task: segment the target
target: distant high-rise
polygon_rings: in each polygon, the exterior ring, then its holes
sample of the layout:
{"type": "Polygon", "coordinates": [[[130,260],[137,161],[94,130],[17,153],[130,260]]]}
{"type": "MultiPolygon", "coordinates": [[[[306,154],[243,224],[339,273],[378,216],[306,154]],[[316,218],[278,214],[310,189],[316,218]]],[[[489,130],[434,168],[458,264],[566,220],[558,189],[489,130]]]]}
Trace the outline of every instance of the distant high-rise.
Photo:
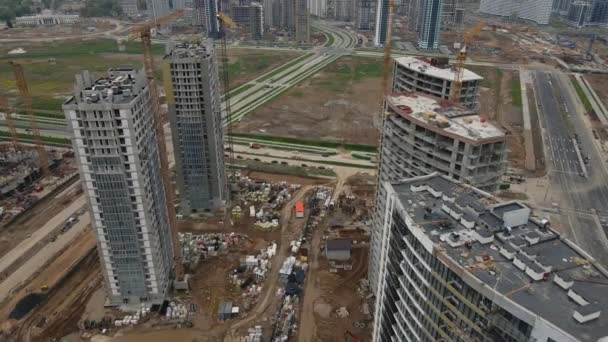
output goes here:
{"type": "Polygon", "coordinates": [[[585,1],[576,1],[571,4],[568,13],[566,17],[569,25],[575,27],[579,28],[584,27],[588,23],[591,12],[591,5],[585,1]]]}
{"type": "Polygon", "coordinates": [[[139,8],[138,10],[137,0],[120,0],[119,3],[122,9],[124,14],[128,16],[132,16],[139,15],[140,13],[139,8]]]}
{"type": "Polygon", "coordinates": [[[193,0],[193,9],[192,18],[193,26],[195,26],[198,30],[203,31],[205,30],[206,26],[206,19],[204,6],[205,4],[205,0],[193,0]]]}
{"type": "Polygon", "coordinates": [[[389,10],[389,0],[377,0],[376,17],[375,27],[374,46],[383,46],[386,42],[387,34],[387,30],[389,10]]]}
{"type": "Polygon", "coordinates": [[[407,7],[407,21],[408,29],[413,32],[417,32],[419,28],[418,23],[419,18],[418,7],[419,0],[409,0],[409,4],[407,7]]]}
{"type": "Polygon", "coordinates": [[[232,11],[232,18],[237,25],[241,27],[247,28],[253,40],[261,40],[264,32],[264,17],[263,8],[261,4],[253,2],[249,5],[232,6],[231,13],[232,11]]]}
{"type": "Polygon", "coordinates": [[[310,40],[310,15],[308,5],[308,0],[289,0],[294,2],[294,12],[295,34],[295,41],[299,43],[308,43],[310,40]]]}
{"type": "Polygon", "coordinates": [[[155,118],[151,109],[151,98],[143,72],[129,68],[109,69],[108,76],[93,81],[88,72],[78,75],[75,95],[64,104],[63,108],[72,135],[72,142],[79,165],[80,175],[92,218],[92,225],[97,238],[97,251],[100,258],[109,301],[113,305],[147,303],[162,303],[168,293],[173,265],[173,250],[164,189],[160,169],[160,160],[158,145],[163,137],[158,137],[154,131],[155,118]]]}
{"type": "Polygon", "coordinates": [[[175,153],[177,180],[180,202],[180,211],[184,214],[200,213],[224,207],[228,194],[224,163],[224,136],[222,122],[220,87],[218,72],[218,64],[211,40],[199,42],[178,44],[174,46],[169,45],[167,54],[164,59],[163,68],[170,122],[175,153]]]}
{"type": "Polygon", "coordinates": [[[169,1],[165,0],[146,0],[147,9],[149,13],[150,16],[154,18],[161,17],[167,15],[171,13],[171,10],[169,1]]]}
{"type": "Polygon", "coordinates": [[[310,10],[310,14],[319,18],[325,18],[327,15],[327,0],[310,0],[310,4],[309,6],[310,10]]]}
{"type": "Polygon", "coordinates": [[[417,41],[419,49],[438,49],[439,45],[439,37],[441,25],[442,11],[443,0],[418,0],[418,22],[419,28],[417,32],[417,41]]]}
{"type": "Polygon", "coordinates": [[[553,7],[553,13],[564,16],[568,23],[568,25],[578,28],[589,26],[606,26],[608,23],[608,0],[555,0],[553,7]]]}
{"type": "Polygon", "coordinates": [[[217,0],[194,0],[201,2],[197,6],[203,13],[199,14],[202,20],[204,29],[208,37],[215,38],[219,37],[219,24],[218,17],[219,5],[217,0]]]}
{"type": "Polygon", "coordinates": [[[349,21],[352,19],[353,9],[353,0],[337,0],[335,1],[334,2],[334,17],[336,20],[345,21],[349,21]]]}
{"type": "Polygon", "coordinates": [[[251,15],[250,22],[250,32],[253,40],[262,40],[264,33],[264,9],[261,3],[256,2],[252,2],[250,6],[251,15]]]}
{"type": "Polygon", "coordinates": [[[532,21],[536,23],[545,25],[549,23],[550,16],[553,9],[553,0],[481,0],[479,10],[482,13],[506,17],[528,20],[532,21]]]}
{"type": "Polygon", "coordinates": [[[172,5],[174,6],[172,7],[174,10],[181,9],[185,9],[186,7],[186,0],[173,0],[172,5]]]}
{"type": "Polygon", "coordinates": [[[282,28],[289,31],[291,36],[295,35],[295,0],[279,0],[278,3],[279,22],[278,27],[282,28]]]}
{"type": "Polygon", "coordinates": [[[355,26],[357,30],[366,31],[370,30],[371,22],[371,13],[373,2],[372,0],[356,0],[355,15],[355,26]]]}
{"type": "Polygon", "coordinates": [[[554,0],[553,4],[552,9],[554,13],[562,15],[566,15],[568,14],[570,5],[573,1],[574,0],[554,0]]]}
{"type": "Polygon", "coordinates": [[[273,27],[275,26],[274,19],[273,3],[279,1],[277,0],[263,0],[262,4],[263,8],[264,18],[264,27],[267,28],[273,27]]]}
{"type": "Polygon", "coordinates": [[[441,30],[447,30],[461,28],[463,23],[464,17],[464,9],[459,0],[443,0],[442,13],[441,18],[441,30]]]}

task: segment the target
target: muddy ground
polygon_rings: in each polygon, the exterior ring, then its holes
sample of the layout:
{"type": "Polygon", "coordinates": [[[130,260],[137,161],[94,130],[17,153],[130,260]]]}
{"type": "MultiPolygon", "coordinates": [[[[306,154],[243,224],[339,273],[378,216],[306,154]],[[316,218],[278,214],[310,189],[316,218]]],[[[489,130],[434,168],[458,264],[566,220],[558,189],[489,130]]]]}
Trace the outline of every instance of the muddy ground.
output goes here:
{"type": "Polygon", "coordinates": [[[522,108],[518,105],[513,103],[512,88],[514,85],[519,83],[519,74],[514,71],[490,67],[473,66],[468,68],[485,78],[481,85],[479,114],[488,118],[494,123],[505,130],[510,134],[508,141],[510,151],[509,158],[510,165],[517,168],[523,168],[525,159],[525,150],[523,138],[523,123],[522,108]]]}
{"type": "Polygon", "coordinates": [[[350,143],[377,144],[379,135],[378,131],[374,126],[381,104],[381,60],[367,58],[343,57],[318,73],[294,87],[281,96],[244,117],[233,129],[238,132],[258,133],[316,140],[344,141],[350,143]]]}

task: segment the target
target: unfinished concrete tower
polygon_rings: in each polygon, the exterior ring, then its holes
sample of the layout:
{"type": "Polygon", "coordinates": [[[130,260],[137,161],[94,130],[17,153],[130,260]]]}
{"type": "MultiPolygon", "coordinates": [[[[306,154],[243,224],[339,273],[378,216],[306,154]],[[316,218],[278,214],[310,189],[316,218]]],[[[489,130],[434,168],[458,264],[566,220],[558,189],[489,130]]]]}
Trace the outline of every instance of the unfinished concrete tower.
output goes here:
{"type": "Polygon", "coordinates": [[[188,215],[218,209],[224,206],[228,196],[223,155],[224,136],[222,122],[220,92],[221,87],[219,82],[217,61],[211,41],[203,40],[199,42],[177,43],[169,43],[163,65],[163,70],[175,156],[177,180],[180,202],[180,213],[188,215]]]}
{"type": "MultiPolygon", "coordinates": [[[[428,95],[409,93],[403,93],[392,96],[387,96],[385,100],[385,117],[379,171],[379,183],[400,181],[405,178],[421,176],[436,172],[464,183],[472,185],[485,191],[492,192],[497,190],[507,165],[507,136],[503,130],[488,122],[474,111],[428,95]]],[[[381,251],[382,229],[384,215],[387,208],[385,189],[378,186],[375,211],[372,221],[369,275],[371,288],[376,288],[381,251]]]]}
{"type": "Polygon", "coordinates": [[[160,160],[150,97],[144,73],[130,68],[109,69],[108,76],[93,82],[88,72],[78,75],[75,95],[64,104],[63,108],[73,136],[72,141],[80,169],[80,176],[88,201],[109,300],[112,305],[146,303],[160,303],[165,299],[170,287],[170,276],[173,266],[173,248],[160,169],[160,160]]]}

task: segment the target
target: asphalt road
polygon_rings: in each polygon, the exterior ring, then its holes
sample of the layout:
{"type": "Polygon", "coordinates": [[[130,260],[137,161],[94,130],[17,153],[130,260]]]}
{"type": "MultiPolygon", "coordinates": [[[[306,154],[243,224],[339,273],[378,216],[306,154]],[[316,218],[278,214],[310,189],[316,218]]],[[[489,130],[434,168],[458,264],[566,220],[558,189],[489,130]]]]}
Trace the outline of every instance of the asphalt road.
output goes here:
{"type": "Polygon", "coordinates": [[[568,226],[573,240],[602,264],[608,265],[608,241],[605,230],[600,223],[608,214],[608,173],[597,148],[593,141],[593,136],[583,121],[584,110],[578,101],[577,96],[567,76],[559,72],[537,71],[533,73],[536,96],[542,118],[543,134],[550,186],[545,195],[546,200],[554,200],[561,209],[564,225],[568,226]],[[591,158],[587,166],[588,178],[580,175],[581,166],[575,150],[575,140],[571,139],[574,134],[578,135],[578,146],[583,153],[591,158]]]}

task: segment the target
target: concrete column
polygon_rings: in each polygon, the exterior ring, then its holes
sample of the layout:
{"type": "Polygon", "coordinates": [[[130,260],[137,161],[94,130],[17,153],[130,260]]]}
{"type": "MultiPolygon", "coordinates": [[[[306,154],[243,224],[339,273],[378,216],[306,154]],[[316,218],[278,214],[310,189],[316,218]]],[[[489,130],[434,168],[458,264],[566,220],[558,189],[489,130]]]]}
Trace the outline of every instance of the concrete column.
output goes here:
{"type": "MultiPolygon", "coordinates": [[[[452,176],[457,173],[455,168],[457,160],[458,150],[459,141],[455,139],[453,143],[452,150],[450,165],[450,170],[451,176],[452,176]]],[[[462,173],[462,168],[461,171],[462,173]]]]}

